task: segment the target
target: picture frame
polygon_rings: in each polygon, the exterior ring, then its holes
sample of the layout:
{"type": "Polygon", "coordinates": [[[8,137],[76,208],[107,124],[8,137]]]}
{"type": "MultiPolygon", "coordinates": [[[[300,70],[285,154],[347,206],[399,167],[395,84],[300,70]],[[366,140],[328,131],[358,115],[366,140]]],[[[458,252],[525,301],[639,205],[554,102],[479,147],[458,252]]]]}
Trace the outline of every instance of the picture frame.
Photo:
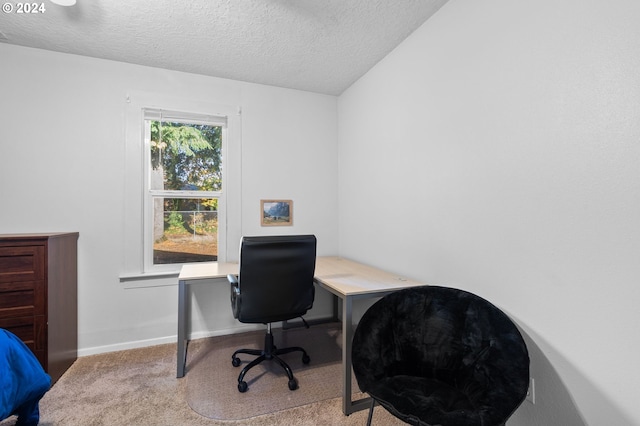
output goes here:
{"type": "Polygon", "coordinates": [[[260,216],[261,226],[292,226],[293,222],[293,204],[292,200],[272,200],[264,199],[260,201],[260,216]]]}

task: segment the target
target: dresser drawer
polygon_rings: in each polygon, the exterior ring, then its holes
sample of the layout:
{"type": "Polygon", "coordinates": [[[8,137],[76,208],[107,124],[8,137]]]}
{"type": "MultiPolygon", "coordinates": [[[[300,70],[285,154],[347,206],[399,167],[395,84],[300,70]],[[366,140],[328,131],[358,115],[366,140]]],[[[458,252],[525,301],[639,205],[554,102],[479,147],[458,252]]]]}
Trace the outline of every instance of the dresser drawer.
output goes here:
{"type": "Polygon", "coordinates": [[[47,370],[48,365],[46,349],[47,345],[47,333],[45,316],[35,316],[16,318],[0,318],[0,327],[9,331],[17,336],[34,354],[44,369],[47,370]]]}
{"type": "Polygon", "coordinates": [[[23,282],[6,283],[0,282],[0,318],[18,317],[38,315],[45,315],[45,296],[44,281],[21,281],[23,282]]]}
{"type": "Polygon", "coordinates": [[[0,327],[9,331],[14,334],[19,338],[35,353],[45,348],[46,334],[44,316],[29,316],[31,317],[9,318],[0,318],[0,327]]]}
{"type": "Polygon", "coordinates": [[[40,245],[35,245],[31,246],[0,246],[0,283],[5,282],[34,281],[44,279],[44,246],[40,245]]]}

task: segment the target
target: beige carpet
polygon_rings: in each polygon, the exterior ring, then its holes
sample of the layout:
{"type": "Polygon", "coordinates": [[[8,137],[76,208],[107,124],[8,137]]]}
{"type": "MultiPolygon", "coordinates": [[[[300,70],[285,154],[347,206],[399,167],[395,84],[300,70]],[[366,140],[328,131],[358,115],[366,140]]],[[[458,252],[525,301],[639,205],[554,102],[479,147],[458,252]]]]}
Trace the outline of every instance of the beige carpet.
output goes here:
{"type": "MultiPolygon", "coordinates": [[[[288,377],[278,363],[266,361],[251,369],[244,377],[250,389],[242,394],[237,389],[237,378],[242,368],[256,357],[240,353],[241,367],[232,367],[231,356],[235,350],[241,348],[262,349],[264,345],[264,331],[245,333],[211,338],[200,341],[197,349],[191,347],[187,367],[187,401],[193,410],[206,417],[222,420],[241,420],[341,396],[341,327],[339,323],[314,325],[310,329],[300,328],[286,330],[274,329],[274,340],[277,347],[300,346],[304,347],[312,360],[308,365],[303,364],[300,351],[284,355],[281,358],[291,366],[300,388],[292,392],[288,387],[288,377]]],[[[353,389],[358,390],[356,382],[352,377],[353,389]]]]}
{"type": "MultiPolygon", "coordinates": [[[[367,411],[361,411],[345,417],[341,409],[341,398],[335,398],[242,420],[217,420],[199,415],[188,406],[186,399],[187,379],[176,379],[176,344],[168,344],[83,357],[79,358],[43,398],[40,403],[41,419],[40,426],[225,426],[233,425],[238,426],[362,426],[366,424],[367,411]]],[[[374,426],[404,425],[379,406],[374,411],[374,426]]],[[[207,339],[193,341],[190,349],[196,355],[198,347],[204,344],[207,339]]],[[[17,419],[13,416],[0,422],[0,426],[14,426],[17,419]]],[[[232,389],[231,394],[238,391],[232,389]]]]}

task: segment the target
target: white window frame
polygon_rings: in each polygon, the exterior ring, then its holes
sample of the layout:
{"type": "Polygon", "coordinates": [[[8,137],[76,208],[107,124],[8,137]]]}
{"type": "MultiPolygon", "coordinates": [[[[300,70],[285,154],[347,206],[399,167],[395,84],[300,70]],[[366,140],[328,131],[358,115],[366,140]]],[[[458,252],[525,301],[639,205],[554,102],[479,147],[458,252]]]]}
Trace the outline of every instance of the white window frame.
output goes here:
{"type": "MultiPolygon", "coordinates": [[[[240,237],[242,233],[241,214],[241,107],[215,104],[207,101],[179,98],[159,94],[143,92],[131,92],[126,95],[125,127],[124,202],[123,257],[120,280],[125,281],[164,275],[170,276],[179,273],[183,264],[153,265],[153,209],[151,198],[149,175],[150,164],[150,151],[145,133],[145,121],[150,118],[151,111],[163,111],[163,119],[168,122],[167,117],[181,122],[218,123],[225,119],[227,125],[223,127],[222,166],[222,191],[209,193],[219,199],[218,211],[219,219],[218,252],[218,262],[236,261],[240,237]]],[[[202,191],[193,191],[198,197],[188,191],[163,191],[168,197],[181,198],[201,198],[206,194],[202,191]]]]}
{"type": "Polygon", "coordinates": [[[218,199],[218,223],[222,225],[218,227],[218,233],[217,238],[219,247],[226,247],[226,188],[225,184],[227,168],[224,155],[227,150],[228,127],[227,116],[198,114],[181,111],[172,111],[153,108],[143,108],[144,132],[143,156],[144,160],[144,205],[143,212],[144,230],[143,235],[144,271],[159,272],[176,270],[176,264],[181,267],[184,263],[160,264],[155,265],[153,260],[154,244],[154,198],[209,199],[218,199]],[[151,164],[150,125],[146,124],[151,121],[178,122],[188,124],[201,124],[222,127],[222,144],[221,148],[222,156],[222,191],[155,190],[151,188],[151,164]]]}

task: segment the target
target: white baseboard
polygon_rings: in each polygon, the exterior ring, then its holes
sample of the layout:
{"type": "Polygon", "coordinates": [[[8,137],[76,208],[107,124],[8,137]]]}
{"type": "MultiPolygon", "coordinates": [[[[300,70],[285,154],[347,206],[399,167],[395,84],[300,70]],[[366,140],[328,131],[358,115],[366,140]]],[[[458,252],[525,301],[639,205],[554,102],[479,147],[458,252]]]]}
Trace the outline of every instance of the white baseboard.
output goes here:
{"type": "MultiPolygon", "coordinates": [[[[88,348],[78,349],[78,357],[81,357],[106,353],[147,347],[165,344],[175,344],[177,341],[177,335],[141,340],[125,342],[110,345],[96,346],[88,348]]],[[[189,340],[195,340],[210,337],[233,334],[263,329],[265,325],[259,324],[257,325],[245,325],[228,329],[217,330],[212,332],[201,331],[192,333],[189,340]]]]}
{"type": "MultiPolygon", "coordinates": [[[[177,335],[172,335],[157,338],[125,342],[108,345],[78,349],[78,357],[94,355],[105,353],[127,350],[166,344],[177,343],[177,335]]],[[[190,337],[190,340],[195,340],[205,338],[239,333],[257,330],[261,330],[266,327],[262,324],[241,324],[236,327],[211,331],[205,331],[193,332],[190,337]]],[[[310,316],[304,319],[308,321],[326,318],[322,316],[310,316]]],[[[282,324],[276,323],[273,328],[280,328],[282,324]]],[[[292,322],[298,321],[294,319],[292,322]]]]}

